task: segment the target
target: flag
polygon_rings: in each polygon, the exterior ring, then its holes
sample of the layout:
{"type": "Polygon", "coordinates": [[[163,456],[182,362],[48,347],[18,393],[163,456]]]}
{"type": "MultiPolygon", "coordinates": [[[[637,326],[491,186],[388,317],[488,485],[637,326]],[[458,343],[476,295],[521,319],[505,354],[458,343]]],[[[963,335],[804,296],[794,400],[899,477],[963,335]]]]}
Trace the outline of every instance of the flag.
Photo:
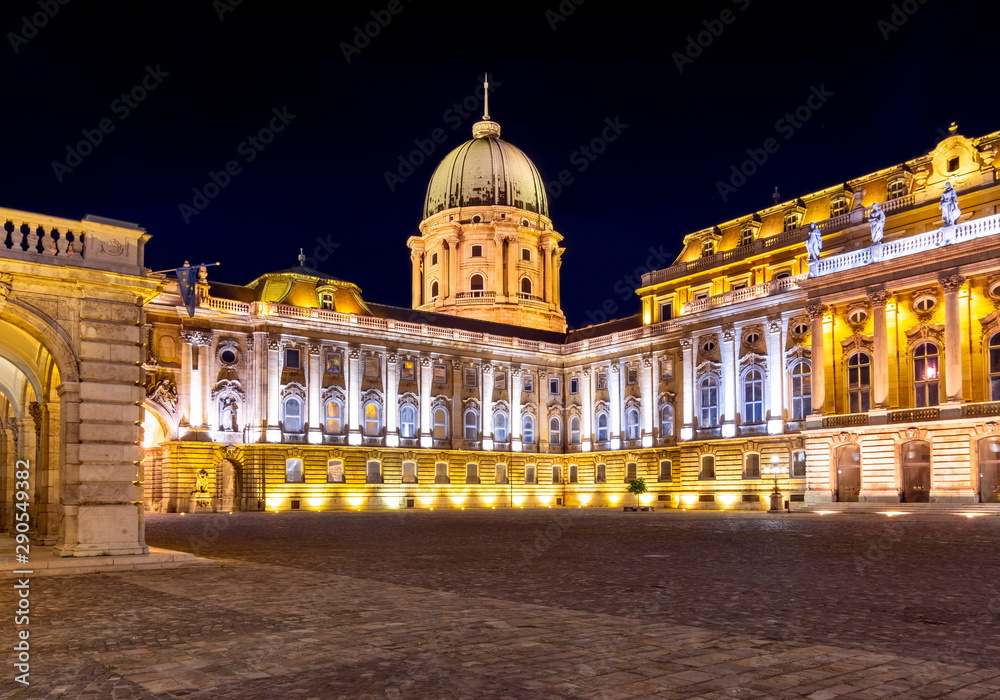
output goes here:
{"type": "Polygon", "coordinates": [[[194,317],[195,313],[196,299],[196,293],[195,286],[197,279],[198,267],[182,267],[175,270],[178,283],[180,296],[188,312],[190,317],[194,317]]]}

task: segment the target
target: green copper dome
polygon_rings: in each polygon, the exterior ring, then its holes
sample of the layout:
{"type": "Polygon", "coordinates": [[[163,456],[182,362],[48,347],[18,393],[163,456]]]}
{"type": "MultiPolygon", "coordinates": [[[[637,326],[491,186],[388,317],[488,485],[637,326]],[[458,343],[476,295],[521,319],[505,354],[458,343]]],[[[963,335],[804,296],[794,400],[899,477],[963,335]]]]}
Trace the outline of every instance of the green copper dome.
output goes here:
{"type": "Polygon", "coordinates": [[[473,126],[473,139],[456,148],[445,157],[433,173],[428,187],[424,210],[424,219],[449,208],[496,205],[515,207],[548,217],[548,204],[543,181],[536,167],[522,151],[499,138],[500,126],[493,121],[482,121],[473,126]]]}

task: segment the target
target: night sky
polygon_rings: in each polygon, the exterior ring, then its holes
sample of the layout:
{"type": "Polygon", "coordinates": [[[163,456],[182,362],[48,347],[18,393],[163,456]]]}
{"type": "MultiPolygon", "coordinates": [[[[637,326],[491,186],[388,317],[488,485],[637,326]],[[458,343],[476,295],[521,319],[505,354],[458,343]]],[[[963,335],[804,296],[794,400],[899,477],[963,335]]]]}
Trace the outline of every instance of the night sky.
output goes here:
{"type": "Polygon", "coordinates": [[[295,265],[300,246],[316,268],[359,285],[368,301],[410,306],[410,267],[406,239],[417,232],[427,181],[440,158],[471,137],[482,72],[491,74],[490,112],[508,140],[532,158],[546,181],[573,180],[550,191],[550,215],[564,238],[563,303],[571,328],[601,320],[599,308],[612,306],[620,317],[639,311],[632,289],[648,262],[654,269],[670,265],[685,234],[771,205],[775,186],[784,201],[928,152],[954,120],[967,137],[1000,130],[995,76],[997,5],[983,3],[909,2],[802,3],[793,11],[755,0],[663,4],[666,21],[642,7],[596,0],[539,3],[531,10],[510,3],[466,3],[458,13],[445,13],[440,4],[411,2],[333,3],[319,11],[300,4],[253,1],[113,3],[6,2],[0,12],[4,139],[0,205],[76,219],[91,214],[137,222],[152,234],[145,263],[154,269],[219,260],[211,278],[243,285],[261,273],[295,265]],[[723,198],[717,185],[769,137],[781,145],[755,174],[723,198]],[[780,121],[812,96],[807,121],[780,121]],[[226,185],[200,200],[213,174],[226,185]],[[465,102],[476,107],[466,118],[454,106],[465,102]],[[421,142],[430,155],[411,156],[421,142]]]}

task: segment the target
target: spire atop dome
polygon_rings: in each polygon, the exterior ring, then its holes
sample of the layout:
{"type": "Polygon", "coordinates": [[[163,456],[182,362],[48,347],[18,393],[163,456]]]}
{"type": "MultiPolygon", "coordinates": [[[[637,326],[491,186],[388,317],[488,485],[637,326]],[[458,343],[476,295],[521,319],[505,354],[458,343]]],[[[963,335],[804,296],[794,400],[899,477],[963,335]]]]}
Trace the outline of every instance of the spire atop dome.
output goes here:
{"type": "Polygon", "coordinates": [[[488,75],[484,73],[484,107],[483,120],[474,124],[472,128],[473,139],[488,138],[498,139],[500,135],[500,125],[490,120],[488,104],[488,92],[489,88],[488,75]]]}
{"type": "Polygon", "coordinates": [[[305,265],[306,257],[304,254],[304,250],[300,247],[300,254],[298,255],[298,259],[300,266],[304,266],[305,265]]]}

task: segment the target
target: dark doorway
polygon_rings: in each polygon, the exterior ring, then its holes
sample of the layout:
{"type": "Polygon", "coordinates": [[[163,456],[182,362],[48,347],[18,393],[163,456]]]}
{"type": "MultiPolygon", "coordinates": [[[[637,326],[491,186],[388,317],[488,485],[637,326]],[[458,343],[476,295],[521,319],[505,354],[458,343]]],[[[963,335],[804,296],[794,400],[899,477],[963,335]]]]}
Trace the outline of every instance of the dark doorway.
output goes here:
{"type": "Polygon", "coordinates": [[[1000,503],[1000,485],[998,485],[998,468],[1000,468],[1000,438],[987,438],[979,441],[979,501],[986,503],[1000,503]]]}
{"type": "Polygon", "coordinates": [[[836,502],[858,502],[861,485],[861,474],[860,451],[858,445],[845,445],[837,450],[836,475],[836,502]]]}
{"type": "Polygon", "coordinates": [[[930,498],[931,479],[930,443],[925,441],[913,441],[905,443],[901,446],[902,480],[901,502],[912,503],[928,503],[930,498]]]}

